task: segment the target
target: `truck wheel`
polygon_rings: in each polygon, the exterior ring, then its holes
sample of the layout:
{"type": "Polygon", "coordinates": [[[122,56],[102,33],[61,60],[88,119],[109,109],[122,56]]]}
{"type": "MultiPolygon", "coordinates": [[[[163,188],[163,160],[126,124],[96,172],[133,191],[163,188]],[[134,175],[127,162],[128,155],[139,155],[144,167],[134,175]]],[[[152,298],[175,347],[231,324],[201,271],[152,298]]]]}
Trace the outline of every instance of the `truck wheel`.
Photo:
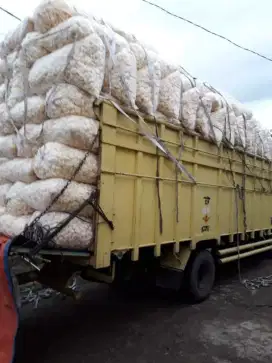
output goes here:
{"type": "Polygon", "coordinates": [[[212,290],[214,284],[215,278],[215,262],[213,257],[210,252],[206,250],[201,250],[203,251],[198,252],[191,263],[189,267],[188,276],[189,289],[190,295],[194,302],[200,302],[206,299],[210,294],[212,290]]]}

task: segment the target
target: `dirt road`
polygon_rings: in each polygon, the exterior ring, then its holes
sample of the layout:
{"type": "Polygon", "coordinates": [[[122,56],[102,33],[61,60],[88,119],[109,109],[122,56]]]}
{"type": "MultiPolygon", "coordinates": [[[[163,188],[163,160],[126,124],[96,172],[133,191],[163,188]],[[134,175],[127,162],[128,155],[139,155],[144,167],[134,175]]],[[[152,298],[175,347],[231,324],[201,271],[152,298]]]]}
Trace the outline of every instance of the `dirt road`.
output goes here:
{"type": "MultiPolygon", "coordinates": [[[[178,362],[195,363],[231,363],[272,362],[272,287],[263,288],[253,294],[247,290],[237,281],[236,266],[232,265],[221,271],[220,278],[210,299],[199,305],[192,306],[185,303],[179,303],[170,293],[160,292],[152,296],[122,296],[114,294],[107,286],[93,286],[84,300],[77,304],[69,300],[62,302],[57,301],[44,303],[31,313],[30,306],[23,310],[21,328],[17,343],[17,356],[16,363],[143,363],[174,363],[178,362]]],[[[249,261],[242,271],[243,278],[272,274],[271,255],[256,264],[256,259],[249,261]]]]}

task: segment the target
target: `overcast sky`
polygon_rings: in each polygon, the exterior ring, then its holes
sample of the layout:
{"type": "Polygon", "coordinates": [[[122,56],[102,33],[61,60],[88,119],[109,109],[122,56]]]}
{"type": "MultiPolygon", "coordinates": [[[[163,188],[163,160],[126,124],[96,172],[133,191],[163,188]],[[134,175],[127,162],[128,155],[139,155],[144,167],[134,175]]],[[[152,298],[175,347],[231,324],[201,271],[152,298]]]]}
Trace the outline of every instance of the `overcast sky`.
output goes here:
{"type": "MultiPolygon", "coordinates": [[[[152,45],[168,60],[179,63],[195,76],[230,94],[250,107],[264,126],[272,128],[272,122],[270,118],[272,114],[272,63],[237,48],[228,43],[178,19],[174,18],[139,0],[76,0],[76,6],[104,18],[119,28],[132,32],[139,38],[152,45]]],[[[156,3],[215,32],[219,33],[246,47],[251,48],[272,58],[272,39],[271,22],[272,0],[204,0],[152,0],[156,3]]],[[[18,0],[0,0],[1,5],[21,18],[32,13],[39,0],[22,1],[18,0]]],[[[0,11],[0,35],[13,28],[18,22],[10,16],[0,11]]]]}

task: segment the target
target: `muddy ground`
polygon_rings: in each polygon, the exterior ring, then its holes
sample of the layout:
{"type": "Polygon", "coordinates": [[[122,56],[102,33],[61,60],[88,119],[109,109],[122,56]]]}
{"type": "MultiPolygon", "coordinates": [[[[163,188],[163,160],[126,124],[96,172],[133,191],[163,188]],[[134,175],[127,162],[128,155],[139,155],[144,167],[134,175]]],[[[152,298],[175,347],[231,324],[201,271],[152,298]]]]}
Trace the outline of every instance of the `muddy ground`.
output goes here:
{"type": "MultiPolygon", "coordinates": [[[[84,300],[77,304],[70,300],[60,301],[45,301],[34,311],[29,306],[22,311],[21,326],[17,343],[16,363],[145,363],[173,363],[178,362],[197,363],[264,363],[272,361],[272,287],[265,287],[252,294],[239,283],[236,272],[238,266],[234,264],[221,269],[214,291],[210,299],[198,305],[190,305],[185,300],[180,302],[169,292],[159,290],[156,294],[124,295],[118,295],[106,286],[93,285],[84,300]]],[[[253,259],[243,264],[242,277],[247,278],[272,274],[272,255],[268,255],[259,260],[253,259]]]]}

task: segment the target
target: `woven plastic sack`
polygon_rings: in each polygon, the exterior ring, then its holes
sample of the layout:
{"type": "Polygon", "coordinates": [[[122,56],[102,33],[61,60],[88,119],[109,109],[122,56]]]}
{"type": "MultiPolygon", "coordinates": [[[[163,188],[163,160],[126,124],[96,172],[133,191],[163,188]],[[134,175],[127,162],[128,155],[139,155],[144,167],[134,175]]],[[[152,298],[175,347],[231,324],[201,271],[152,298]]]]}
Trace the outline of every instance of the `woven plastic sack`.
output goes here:
{"type": "Polygon", "coordinates": [[[23,193],[24,188],[27,184],[21,182],[17,182],[12,185],[12,186],[8,191],[6,194],[6,213],[16,216],[27,215],[34,213],[34,209],[29,206],[24,201],[21,197],[22,191],[23,193]]]}
{"type": "Polygon", "coordinates": [[[226,108],[222,108],[217,111],[211,113],[211,122],[213,127],[213,131],[211,131],[211,138],[218,146],[221,144],[223,137],[225,129],[226,121],[226,115],[227,111],[226,108]]]}
{"type": "Polygon", "coordinates": [[[180,109],[181,97],[182,93],[187,91],[194,87],[195,87],[195,81],[180,67],[164,62],[166,61],[161,60],[161,75],[160,94],[158,110],[168,117],[172,117],[178,119],[180,118],[180,109]]]}
{"type": "Polygon", "coordinates": [[[23,100],[26,96],[26,89],[28,82],[28,78],[29,70],[26,66],[26,63],[21,59],[23,58],[19,57],[14,61],[12,76],[9,84],[8,95],[7,99],[8,107],[11,108],[15,106],[15,104],[23,100]]]}
{"type": "Polygon", "coordinates": [[[99,123],[95,120],[80,116],[68,116],[58,119],[45,121],[43,125],[28,124],[24,127],[21,128],[17,137],[17,152],[19,157],[34,157],[39,148],[44,144],[48,142],[56,142],[82,150],[91,150],[92,152],[96,152],[98,148],[99,140],[97,136],[99,128],[99,123]]]}
{"type": "Polygon", "coordinates": [[[235,102],[230,102],[231,106],[234,111],[235,115],[238,117],[244,115],[245,118],[248,119],[252,118],[253,116],[252,111],[251,111],[244,106],[244,105],[239,102],[235,100],[235,102]]]}
{"type": "Polygon", "coordinates": [[[136,104],[139,109],[147,114],[154,115],[157,109],[159,101],[160,80],[161,78],[160,61],[156,53],[144,48],[140,43],[131,42],[130,45],[132,51],[135,57],[137,65],[137,83],[136,104]]]}
{"type": "Polygon", "coordinates": [[[0,185],[0,206],[5,206],[6,202],[6,195],[9,190],[12,186],[12,183],[8,183],[0,185]]]}
{"type": "Polygon", "coordinates": [[[43,136],[44,142],[49,142],[51,141],[60,143],[77,149],[84,150],[96,151],[97,149],[99,139],[97,138],[99,127],[99,123],[95,120],[81,116],[69,116],[53,120],[49,120],[44,123],[43,136]]]}
{"type": "Polygon", "coordinates": [[[227,109],[226,118],[225,130],[224,135],[224,140],[229,147],[233,148],[235,144],[235,127],[237,122],[235,114],[232,109],[227,109]]]}
{"type": "Polygon", "coordinates": [[[11,182],[14,182],[21,181],[25,183],[30,183],[36,180],[37,180],[37,178],[34,173],[33,168],[33,159],[23,159],[18,158],[11,160],[4,163],[0,165],[0,180],[5,179],[11,182]]]}
{"type": "Polygon", "coordinates": [[[246,141],[246,151],[254,156],[257,154],[257,133],[259,132],[260,126],[255,118],[250,118],[252,119],[247,120],[247,124],[246,141]]]}
{"type": "Polygon", "coordinates": [[[7,106],[5,103],[1,103],[3,104],[0,104],[0,135],[4,135],[3,136],[12,134],[16,131],[15,130],[10,119],[7,106]]]}
{"type": "Polygon", "coordinates": [[[59,24],[73,16],[75,14],[75,10],[65,1],[61,0],[43,0],[35,10],[33,15],[34,29],[39,32],[44,33],[51,29],[55,27],[59,24]]]}
{"type": "Polygon", "coordinates": [[[6,213],[6,208],[2,206],[0,206],[0,216],[6,213]]]}
{"type": "Polygon", "coordinates": [[[0,44],[0,56],[3,57],[14,51],[16,48],[20,46],[22,41],[28,32],[29,32],[33,31],[33,27],[34,27],[32,20],[29,18],[27,18],[21,22],[20,23],[16,28],[8,33],[7,34],[4,39],[0,44]]]}
{"type": "Polygon", "coordinates": [[[46,119],[45,106],[45,98],[42,96],[34,96],[26,98],[27,104],[27,109],[25,109],[25,102],[23,101],[18,103],[10,110],[10,114],[15,125],[18,128],[22,127],[25,122],[30,123],[36,124],[40,123],[46,119]]]}
{"type": "Polygon", "coordinates": [[[268,160],[271,160],[272,142],[271,134],[269,130],[263,129],[259,132],[262,144],[262,157],[268,160]]]}
{"type": "Polygon", "coordinates": [[[197,88],[193,88],[189,90],[182,93],[181,104],[181,120],[184,127],[189,130],[194,131],[196,126],[196,123],[197,111],[199,107],[200,101],[200,96],[199,92],[197,88]]]}
{"type": "Polygon", "coordinates": [[[211,128],[212,126],[210,117],[211,115],[213,101],[212,98],[213,97],[205,96],[201,98],[200,97],[200,101],[196,115],[196,131],[197,131],[202,135],[203,135],[205,139],[209,139],[211,135],[211,128]]]}
{"type": "Polygon", "coordinates": [[[236,117],[235,136],[235,145],[244,149],[246,146],[246,121],[244,116],[240,116],[236,117]]]}
{"type": "Polygon", "coordinates": [[[64,116],[73,115],[85,116],[88,117],[93,118],[94,116],[93,106],[94,98],[91,97],[77,87],[66,83],[62,83],[53,87],[53,88],[49,90],[46,96],[46,113],[49,118],[59,118],[64,116]]]}
{"type": "Polygon", "coordinates": [[[198,79],[196,79],[195,82],[195,86],[198,90],[201,97],[204,97],[206,94],[211,92],[211,89],[200,80],[198,79]]]}
{"type": "Polygon", "coordinates": [[[161,79],[160,86],[159,102],[158,107],[158,111],[169,117],[177,119],[181,118],[180,117],[180,109],[182,88],[181,73],[178,71],[174,71],[176,72],[171,73],[164,78],[161,79]]]}
{"type": "Polygon", "coordinates": [[[0,58],[0,84],[4,83],[6,75],[6,65],[4,60],[0,58]]]}
{"type": "Polygon", "coordinates": [[[32,92],[41,94],[48,91],[56,83],[67,82],[77,86],[95,97],[98,97],[102,88],[104,76],[105,60],[105,47],[98,35],[93,34],[85,38],[72,44],[67,45],[60,49],[48,55],[41,58],[35,62],[29,74],[29,85],[32,92]]]}
{"type": "MultiPolygon", "coordinates": [[[[93,238],[93,228],[91,220],[86,219],[86,221],[81,218],[75,218],[70,221],[70,223],[61,230],[54,239],[56,247],[71,249],[83,250],[89,248],[93,238]]],[[[71,215],[66,213],[52,212],[47,213],[39,219],[39,223],[44,226],[52,228],[56,227],[58,225],[67,219],[71,215]]],[[[41,213],[37,212],[32,215],[32,220],[36,218],[41,213]]],[[[1,227],[1,217],[0,219],[0,229],[1,227]]]]}
{"type": "Polygon", "coordinates": [[[8,158],[11,159],[17,156],[16,139],[16,135],[14,134],[6,136],[0,136],[0,157],[8,158]]]}
{"type": "Polygon", "coordinates": [[[40,38],[42,35],[38,32],[31,32],[26,35],[26,36],[22,42],[21,47],[21,56],[24,60],[28,68],[32,66],[35,61],[49,53],[46,48],[39,46],[38,42],[40,38]]]}
{"type": "Polygon", "coordinates": [[[102,25],[94,22],[94,26],[95,30],[102,40],[105,46],[106,52],[106,58],[105,73],[103,91],[109,94],[121,102],[120,103],[134,108],[135,106],[137,87],[136,81],[137,75],[137,69],[135,56],[131,50],[128,43],[125,38],[114,32],[110,26],[106,25],[102,25]]]}
{"type": "Polygon", "coordinates": [[[31,216],[20,216],[18,217],[10,215],[5,213],[6,214],[1,215],[0,218],[0,233],[4,235],[9,237],[18,236],[23,231],[25,227],[29,222],[31,216]]]}
{"type": "MultiPolygon", "coordinates": [[[[67,184],[67,180],[61,179],[49,179],[37,181],[28,185],[22,190],[20,196],[27,205],[38,211],[44,211],[48,206],[52,205],[49,211],[66,212],[74,212],[84,201],[88,199],[95,190],[95,187],[87,184],[71,182],[68,187],[60,197],[52,204],[55,196],[59,194],[67,184]]],[[[88,206],[81,211],[80,215],[88,217],[92,217],[93,210],[91,206],[88,206]]]]}
{"type": "Polygon", "coordinates": [[[43,126],[41,125],[31,124],[27,124],[21,128],[16,136],[16,140],[17,156],[20,157],[26,158],[30,158],[34,157],[39,148],[44,144],[44,141],[42,131],[43,126]]]}
{"type": "Polygon", "coordinates": [[[2,84],[0,87],[0,104],[4,102],[5,100],[5,96],[6,88],[5,84],[2,84]]]}
{"type": "MultiPolygon", "coordinates": [[[[34,170],[38,178],[43,179],[54,178],[71,179],[79,163],[84,159],[86,152],[69,147],[65,145],[54,142],[49,142],[39,149],[34,159],[34,170]]],[[[75,181],[91,184],[95,183],[98,175],[98,165],[96,156],[92,154],[89,154],[78,173],[73,179],[75,181]]]]}
{"type": "Polygon", "coordinates": [[[91,21],[81,16],[74,16],[61,23],[44,34],[36,33],[32,33],[26,38],[22,44],[23,51],[27,60],[28,64],[32,64],[38,59],[56,50],[61,48],[66,45],[82,39],[94,32],[91,21]]]}

